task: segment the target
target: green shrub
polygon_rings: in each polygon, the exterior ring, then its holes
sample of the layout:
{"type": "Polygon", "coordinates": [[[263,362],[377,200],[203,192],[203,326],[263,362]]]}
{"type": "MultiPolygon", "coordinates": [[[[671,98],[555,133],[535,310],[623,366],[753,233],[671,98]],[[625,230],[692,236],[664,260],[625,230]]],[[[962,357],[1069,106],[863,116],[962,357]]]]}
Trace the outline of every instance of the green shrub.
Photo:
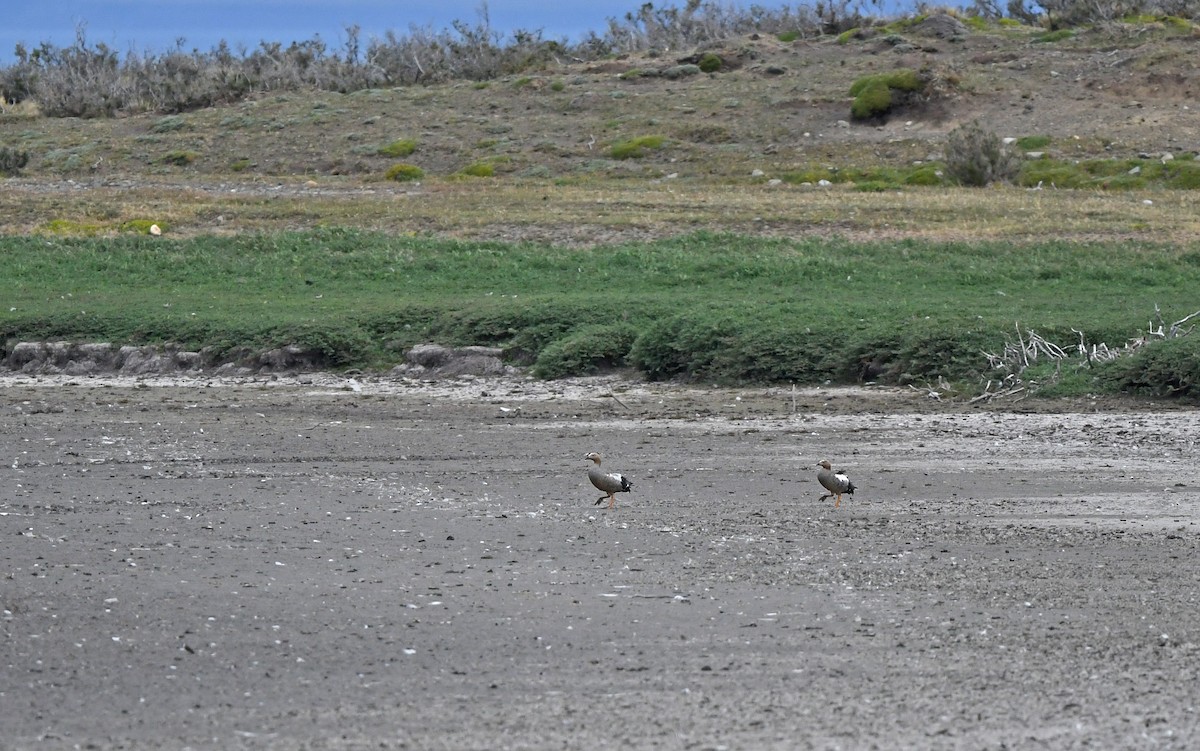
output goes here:
{"type": "Polygon", "coordinates": [[[795,41],[801,37],[800,31],[786,31],[777,34],[776,36],[779,41],[785,43],[790,43],[795,41]]]}
{"type": "Polygon", "coordinates": [[[653,381],[681,377],[697,378],[716,377],[714,362],[719,356],[718,350],[726,344],[737,341],[742,332],[728,316],[704,316],[693,314],[682,314],[654,322],[637,337],[629,353],[629,361],[653,381]]]}
{"type": "Polygon", "coordinates": [[[1165,184],[1169,187],[1175,189],[1196,190],[1200,189],[1200,164],[1193,161],[1182,161],[1176,158],[1164,169],[1165,184]]]}
{"type": "Polygon", "coordinates": [[[400,182],[419,180],[424,177],[424,172],[420,167],[406,163],[398,163],[389,168],[385,173],[385,178],[389,180],[400,182]]]}
{"type": "Polygon", "coordinates": [[[662,148],[665,143],[665,137],[657,135],[645,135],[614,144],[610,149],[610,156],[615,159],[634,159],[643,157],[648,150],[654,150],[662,148]]]}
{"type": "Polygon", "coordinates": [[[939,168],[934,165],[922,165],[912,170],[903,180],[905,185],[916,186],[934,186],[943,184],[943,179],[939,168]]]}
{"type": "Polygon", "coordinates": [[[485,162],[476,162],[465,167],[461,170],[461,174],[473,177],[493,177],[495,173],[495,169],[493,164],[485,162]]]}
{"type": "Polygon", "coordinates": [[[1051,140],[1050,136],[1041,135],[1037,136],[1025,136],[1017,139],[1016,144],[1019,148],[1027,151],[1043,149],[1050,144],[1051,140]]]}
{"type": "Polygon", "coordinates": [[[1017,158],[1007,150],[999,137],[995,134],[982,128],[978,123],[970,123],[957,128],[948,135],[945,158],[945,172],[950,179],[962,185],[980,187],[997,182],[1011,182],[1018,176],[1021,166],[1017,158]]]}
{"type": "Polygon", "coordinates": [[[377,153],[382,156],[394,158],[406,157],[412,154],[416,149],[417,144],[415,140],[411,139],[398,139],[377,149],[377,153]]]}
{"type": "Polygon", "coordinates": [[[851,86],[849,92],[854,99],[851,106],[851,116],[857,120],[865,120],[881,118],[896,106],[906,100],[909,95],[920,92],[924,87],[924,83],[916,72],[910,69],[901,69],[888,73],[874,74],[857,79],[851,86]],[[904,95],[898,97],[897,92],[904,95]]]}
{"type": "Polygon", "coordinates": [[[200,156],[197,152],[185,150],[172,150],[159,159],[161,163],[177,166],[186,166],[191,164],[200,156]]]}
{"type": "Polygon", "coordinates": [[[550,85],[551,90],[556,92],[560,92],[564,90],[566,86],[564,82],[560,80],[554,80],[550,85]]]}
{"type": "Polygon", "coordinates": [[[241,158],[230,164],[230,169],[235,172],[241,172],[249,169],[252,165],[251,159],[246,158],[241,158]]]}
{"type": "Polygon", "coordinates": [[[1200,338],[1183,337],[1149,344],[1130,355],[1120,358],[1101,371],[1100,379],[1121,390],[1136,394],[1200,399],[1200,338]]]}
{"type": "Polygon", "coordinates": [[[625,366],[628,354],[637,336],[637,328],[628,322],[587,326],[572,332],[567,336],[552,342],[539,353],[532,370],[534,376],[547,379],[587,375],[625,366]]]}
{"type": "Polygon", "coordinates": [[[865,120],[879,117],[887,113],[892,107],[892,98],[891,89],[884,84],[876,82],[861,89],[852,101],[851,112],[854,119],[865,120]]]}
{"type": "Polygon", "coordinates": [[[702,55],[697,64],[701,72],[710,73],[720,70],[723,64],[722,58],[714,53],[709,52],[702,55]]]}
{"type": "Polygon", "coordinates": [[[851,86],[849,92],[851,96],[856,96],[863,90],[878,84],[883,84],[889,88],[901,91],[912,92],[921,90],[924,85],[919,75],[911,69],[899,69],[892,72],[868,75],[857,79],[851,86]]]}
{"type": "Polygon", "coordinates": [[[835,42],[840,45],[844,45],[861,34],[862,30],[857,27],[855,27],[842,32],[835,37],[835,42]]]}
{"type": "Polygon", "coordinates": [[[338,367],[364,360],[376,344],[367,332],[356,326],[347,327],[341,322],[329,322],[300,324],[280,330],[273,338],[278,342],[296,345],[319,356],[320,362],[316,365],[338,367]]]}

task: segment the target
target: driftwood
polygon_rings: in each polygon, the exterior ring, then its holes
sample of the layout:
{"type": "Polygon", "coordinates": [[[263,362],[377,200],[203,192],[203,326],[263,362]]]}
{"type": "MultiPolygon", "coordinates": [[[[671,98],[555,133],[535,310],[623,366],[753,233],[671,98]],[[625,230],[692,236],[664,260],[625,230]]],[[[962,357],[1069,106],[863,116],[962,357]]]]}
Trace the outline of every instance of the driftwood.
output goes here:
{"type": "Polygon", "coordinates": [[[982,351],[992,369],[1005,372],[1002,378],[989,378],[982,393],[972,399],[973,402],[1028,394],[1027,385],[1021,378],[1021,374],[1040,359],[1054,361],[1056,366],[1052,381],[1057,379],[1062,363],[1077,360],[1077,366],[1108,362],[1132,353],[1153,341],[1177,338],[1190,334],[1196,324],[1185,326],[1189,321],[1200,316],[1200,310],[1169,324],[1164,321],[1160,307],[1155,304],[1155,320],[1150,321],[1145,335],[1129,339],[1120,347],[1110,347],[1104,342],[1087,345],[1085,333],[1077,329],[1071,329],[1079,338],[1078,344],[1062,347],[1046,339],[1029,328],[1023,332],[1018,321],[1016,325],[1016,341],[1007,341],[1003,349],[996,353],[982,351]]]}

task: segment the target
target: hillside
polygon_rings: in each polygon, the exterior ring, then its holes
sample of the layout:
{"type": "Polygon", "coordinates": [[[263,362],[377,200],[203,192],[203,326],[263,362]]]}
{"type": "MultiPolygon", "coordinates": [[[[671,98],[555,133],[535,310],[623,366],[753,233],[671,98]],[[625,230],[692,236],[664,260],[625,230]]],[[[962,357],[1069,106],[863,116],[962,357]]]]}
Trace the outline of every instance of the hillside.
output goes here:
{"type": "MultiPolygon", "coordinates": [[[[763,215],[786,215],[809,176],[878,173],[885,188],[898,171],[941,159],[947,132],[975,120],[999,136],[1030,139],[1033,155],[1050,160],[1190,160],[1200,148],[1195,106],[1200,32],[1186,24],[1117,25],[1062,35],[1026,27],[968,28],[953,18],[937,17],[882,29],[788,42],[753,34],[704,49],[577,63],[495,80],[338,93],[267,93],[233,105],[171,115],[141,115],[108,119],[42,118],[15,107],[0,117],[0,144],[30,155],[21,176],[4,180],[0,233],[41,231],[103,233],[151,219],[182,234],[336,225],[469,235],[486,227],[514,226],[513,238],[585,240],[572,234],[598,199],[624,218],[611,230],[653,235],[694,229],[721,220],[742,231],[790,232],[786,216],[764,228],[763,215]],[[862,76],[904,68],[920,71],[930,82],[929,95],[876,121],[851,120],[849,86],[862,76]],[[396,200],[432,194],[444,199],[396,224],[396,200]],[[386,170],[401,161],[423,169],[423,181],[402,183],[384,179],[386,170]],[[720,57],[720,69],[706,74],[688,66],[709,51],[720,57]],[[403,140],[413,153],[390,157],[381,151],[403,140]],[[771,184],[782,180],[781,191],[756,190],[747,206],[745,189],[771,184]],[[559,197],[567,203],[561,211],[545,211],[559,197]],[[666,188],[686,197],[673,207],[666,188]],[[467,168],[493,177],[464,177],[467,168]]],[[[895,205],[893,199],[842,193],[833,204],[798,209],[805,227],[848,232],[905,232],[905,225],[881,220],[870,207],[895,205]],[[839,212],[847,201],[863,211],[839,212]]],[[[1175,190],[1167,202],[1184,201],[1151,223],[1169,236],[1188,236],[1191,192],[1175,190]]],[[[943,197],[926,208],[919,190],[912,193],[926,230],[937,224],[956,235],[971,235],[970,211],[960,212],[963,228],[942,216],[943,197]]],[[[1102,223],[1079,231],[1104,236],[1114,228],[1102,223]]],[[[1048,220],[1062,210],[1051,198],[1048,220]]]]}

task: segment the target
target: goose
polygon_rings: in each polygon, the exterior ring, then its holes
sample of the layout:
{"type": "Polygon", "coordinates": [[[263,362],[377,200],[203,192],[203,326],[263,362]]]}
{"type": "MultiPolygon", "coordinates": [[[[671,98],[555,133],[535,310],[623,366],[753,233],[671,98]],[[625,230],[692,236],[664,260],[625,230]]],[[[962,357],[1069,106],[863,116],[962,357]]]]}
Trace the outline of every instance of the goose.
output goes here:
{"type": "Polygon", "coordinates": [[[630,492],[632,485],[631,480],[618,473],[605,473],[601,468],[601,454],[592,452],[586,455],[585,459],[595,463],[588,470],[588,478],[596,488],[606,493],[606,496],[601,496],[594,505],[599,505],[606,497],[609,501],[608,508],[615,508],[615,498],[614,493],[621,492],[630,492]]]}
{"type": "Polygon", "coordinates": [[[835,509],[840,505],[841,496],[844,494],[853,495],[855,487],[846,474],[835,472],[828,460],[822,460],[816,464],[821,468],[818,472],[818,481],[829,493],[823,496],[818,500],[824,500],[836,496],[835,509]]]}

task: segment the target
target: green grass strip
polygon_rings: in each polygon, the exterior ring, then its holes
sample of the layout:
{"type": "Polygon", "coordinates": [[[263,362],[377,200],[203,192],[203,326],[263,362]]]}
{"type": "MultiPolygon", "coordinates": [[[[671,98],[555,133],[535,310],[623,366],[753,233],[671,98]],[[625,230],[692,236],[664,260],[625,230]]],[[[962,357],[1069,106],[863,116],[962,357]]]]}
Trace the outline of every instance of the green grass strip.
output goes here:
{"type": "Polygon", "coordinates": [[[1144,331],[1157,303],[1170,321],[1200,308],[1200,249],[1108,243],[1017,246],[999,243],[939,244],[911,241],[862,244],[833,239],[776,240],[704,233],[658,242],[587,249],[446,241],[332,229],[324,231],[172,240],[144,237],[56,239],[0,238],[0,273],[6,281],[0,328],[7,342],[56,339],[141,344],[173,343],[214,352],[297,343],[321,353],[329,367],[385,368],[405,346],[431,340],[448,345],[493,344],[508,347],[510,357],[548,376],[587,373],[606,366],[634,366],[654,378],[683,377],[726,383],[851,382],[866,374],[895,383],[986,376],[981,350],[998,351],[1019,324],[1063,345],[1078,341],[1074,329],[1115,346],[1144,331]]]}

